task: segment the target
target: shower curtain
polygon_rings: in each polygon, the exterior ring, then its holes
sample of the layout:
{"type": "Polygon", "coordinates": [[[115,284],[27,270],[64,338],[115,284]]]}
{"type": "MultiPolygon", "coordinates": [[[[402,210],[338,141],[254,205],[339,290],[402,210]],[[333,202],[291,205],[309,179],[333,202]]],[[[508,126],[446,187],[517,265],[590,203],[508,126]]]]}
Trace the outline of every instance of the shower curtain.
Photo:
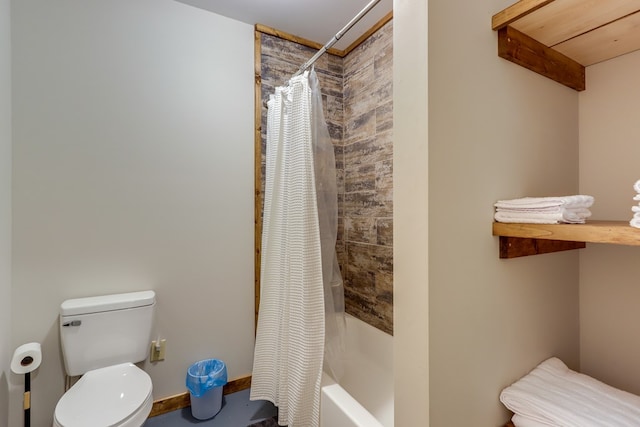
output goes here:
{"type": "Polygon", "coordinates": [[[335,249],[337,230],[337,190],[334,152],[322,111],[322,100],[316,75],[314,70],[292,78],[288,86],[277,88],[268,103],[265,191],[261,256],[261,290],[251,390],[251,400],[268,400],[278,407],[278,424],[293,427],[314,427],[319,425],[320,385],[323,365],[337,379],[341,374],[344,321],[344,291],[335,249]]]}

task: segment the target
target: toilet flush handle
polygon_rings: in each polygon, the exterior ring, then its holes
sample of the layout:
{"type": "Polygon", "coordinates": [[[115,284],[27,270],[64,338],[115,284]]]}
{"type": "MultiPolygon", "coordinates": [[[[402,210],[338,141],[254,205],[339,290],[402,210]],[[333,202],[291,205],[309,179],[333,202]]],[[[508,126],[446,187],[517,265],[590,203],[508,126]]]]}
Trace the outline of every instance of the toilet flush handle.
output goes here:
{"type": "Polygon", "coordinates": [[[72,321],[63,323],[62,327],[76,326],[80,326],[81,324],[81,320],[74,320],[72,321]]]}

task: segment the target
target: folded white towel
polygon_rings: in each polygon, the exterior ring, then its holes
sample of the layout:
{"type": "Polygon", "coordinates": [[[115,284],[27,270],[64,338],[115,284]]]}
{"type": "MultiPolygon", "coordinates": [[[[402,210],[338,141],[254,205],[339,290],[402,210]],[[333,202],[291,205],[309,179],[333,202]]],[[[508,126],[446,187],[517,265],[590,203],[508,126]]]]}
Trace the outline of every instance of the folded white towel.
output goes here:
{"type": "Polygon", "coordinates": [[[516,427],[558,427],[551,424],[543,423],[515,413],[511,420],[516,427]]]}
{"type": "Polygon", "coordinates": [[[517,209],[497,208],[495,212],[503,212],[511,214],[523,215],[538,214],[544,215],[549,214],[560,214],[565,212],[569,212],[573,214],[582,216],[585,218],[591,217],[591,211],[587,208],[581,208],[549,207],[550,208],[532,209],[517,209]]]}
{"type": "Polygon", "coordinates": [[[640,423],[640,397],[612,387],[590,377],[571,370],[558,358],[550,358],[539,365],[527,375],[501,392],[500,401],[513,412],[544,425],[568,427],[600,427],[604,426],[627,427],[638,427],[640,423]]]}
{"type": "Polygon", "coordinates": [[[506,212],[523,214],[536,213],[561,213],[568,210],[575,212],[588,211],[590,210],[588,208],[580,207],[574,207],[552,206],[554,207],[534,208],[525,208],[521,209],[505,208],[496,208],[496,212],[506,212]]]}
{"type": "Polygon", "coordinates": [[[640,199],[640,194],[639,194],[635,196],[634,196],[633,200],[639,201],[640,199]]]}
{"type": "Polygon", "coordinates": [[[634,185],[634,190],[638,193],[640,193],[640,180],[638,180],[634,185]]]}
{"type": "Polygon", "coordinates": [[[593,205],[594,199],[592,196],[584,195],[572,195],[574,196],[551,197],[529,197],[507,200],[501,200],[495,203],[495,208],[510,209],[541,209],[554,207],[575,208],[588,208],[593,205]]]}
{"type": "Polygon", "coordinates": [[[630,221],[630,225],[633,227],[638,228],[640,228],[640,217],[637,213],[630,221]]]}
{"type": "Polygon", "coordinates": [[[640,206],[632,206],[631,210],[635,213],[640,213],[640,206]]]}
{"type": "Polygon", "coordinates": [[[555,214],[552,218],[545,217],[521,216],[511,217],[505,216],[505,214],[501,212],[497,212],[494,216],[495,221],[503,223],[515,223],[538,224],[560,224],[560,218],[559,220],[555,214]]]}
{"type": "Polygon", "coordinates": [[[560,208],[552,211],[544,210],[538,212],[534,210],[522,211],[514,211],[498,209],[494,216],[495,221],[506,223],[529,223],[546,224],[569,223],[574,223],[578,224],[585,223],[585,220],[591,216],[590,210],[585,208],[571,209],[566,209],[560,208]]]}

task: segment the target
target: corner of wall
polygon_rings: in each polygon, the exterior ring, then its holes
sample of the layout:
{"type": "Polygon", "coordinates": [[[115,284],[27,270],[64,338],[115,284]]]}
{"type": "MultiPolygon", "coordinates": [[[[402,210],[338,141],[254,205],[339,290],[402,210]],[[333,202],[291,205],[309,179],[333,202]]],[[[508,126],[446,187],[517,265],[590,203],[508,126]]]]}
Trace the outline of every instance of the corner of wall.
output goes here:
{"type": "Polygon", "coordinates": [[[430,426],[430,419],[429,290],[429,202],[428,159],[429,155],[428,112],[428,17],[427,2],[414,2],[394,0],[393,62],[394,108],[394,137],[395,141],[393,161],[394,173],[394,330],[395,424],[430,426]]]}
{"type": "Polygon", "coordinates": [[[11,47],[10,0],[0,0],[0,427],[8,427],[9,397],[8,386],[9,366],[11,351],[11,253],[11,147],[12,142],[11,119],[11,47]]]}

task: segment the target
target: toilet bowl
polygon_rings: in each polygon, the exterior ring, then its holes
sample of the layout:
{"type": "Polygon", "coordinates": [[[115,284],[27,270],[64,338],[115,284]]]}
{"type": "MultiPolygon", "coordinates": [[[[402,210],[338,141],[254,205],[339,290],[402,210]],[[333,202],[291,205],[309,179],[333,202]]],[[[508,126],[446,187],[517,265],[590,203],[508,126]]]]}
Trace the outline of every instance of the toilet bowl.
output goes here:
{"type": "Polygon", "coordinates": [[[53,427],[139,427],[143,424],[150,412],[153,404],[152,391],[152,383],[148,374],[131,363],[125,363],[86,372],[60,399],[55,409],[53,427]]]}

